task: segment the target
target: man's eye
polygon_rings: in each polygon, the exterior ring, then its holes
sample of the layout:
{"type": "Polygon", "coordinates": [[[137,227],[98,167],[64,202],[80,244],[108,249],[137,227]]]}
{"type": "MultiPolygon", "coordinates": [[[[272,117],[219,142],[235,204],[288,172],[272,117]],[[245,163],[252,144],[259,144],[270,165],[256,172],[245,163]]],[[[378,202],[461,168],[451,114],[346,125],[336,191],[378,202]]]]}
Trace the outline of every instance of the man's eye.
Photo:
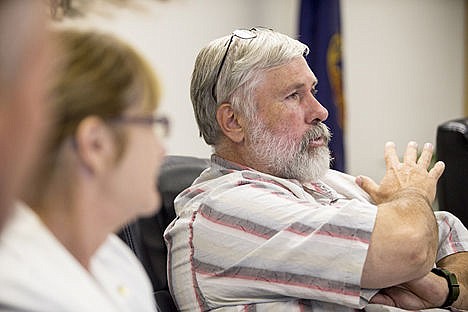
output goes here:
{"type": "Polygon", "coordinates": [[[316,96],[318,92],[318,89],[315,88],[311,90],[312,95],[316,96]]]}
{"type": "Polygon", "coordinates": [[[294,100],[300,99],[299,98],[299,93],[297,92],[295,92],[287,96],[287,99],[294,100]]]}

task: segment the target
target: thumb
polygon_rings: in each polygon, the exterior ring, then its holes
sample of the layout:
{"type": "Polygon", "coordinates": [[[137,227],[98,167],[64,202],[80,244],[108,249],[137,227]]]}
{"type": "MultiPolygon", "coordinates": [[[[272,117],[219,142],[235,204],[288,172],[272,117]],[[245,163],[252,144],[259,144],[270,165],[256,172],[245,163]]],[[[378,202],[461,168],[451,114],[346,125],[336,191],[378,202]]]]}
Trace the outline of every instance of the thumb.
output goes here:
{"type": "Polygon", "coordinates": [[[437,180],[439,179],[444,171],[445,167],[445,163],[441,161],[438,161],[429,172],[429,175],[437,180]]]}
{"type": "Polygon", "coordinates": [[[362,176],[357,176],[355,182],[367,193],[372,196],[374,194],[377,192],[379,186],[370,178],[366,176],[364,176],[360,175],[362,176]]]}

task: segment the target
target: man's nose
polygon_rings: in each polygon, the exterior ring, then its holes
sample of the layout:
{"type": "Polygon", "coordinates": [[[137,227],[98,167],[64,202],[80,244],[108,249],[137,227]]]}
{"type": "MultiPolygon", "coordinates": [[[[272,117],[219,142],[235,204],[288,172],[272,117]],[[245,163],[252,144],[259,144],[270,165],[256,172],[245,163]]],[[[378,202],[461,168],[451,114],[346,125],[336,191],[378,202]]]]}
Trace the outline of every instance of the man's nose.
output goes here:
{"type": "Polygon", "coordinates": [[[321,104],[315,97],[314,95],[310,94],[310,98],[307,99],[307,110],[305,116],[306,120],[306,123],[311,124],[317,121],[318,120],[323,122],[324,121],[328,118],[328,110],[323,106],[321,104]]]}

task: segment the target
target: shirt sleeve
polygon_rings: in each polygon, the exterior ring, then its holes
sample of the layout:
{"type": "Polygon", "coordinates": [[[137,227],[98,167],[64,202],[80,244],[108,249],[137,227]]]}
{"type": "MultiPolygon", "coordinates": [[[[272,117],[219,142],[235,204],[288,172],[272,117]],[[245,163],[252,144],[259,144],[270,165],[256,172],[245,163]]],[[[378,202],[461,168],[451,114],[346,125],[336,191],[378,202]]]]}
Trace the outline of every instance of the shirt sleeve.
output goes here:
{"type": "Polygon", "coordinates": [[[280,297],[298,298],[323,301],[359,308],[364,306],[366,302],[361,296],[376,292],[360,289],[360,281],[377,211],[376,206],[354,199],[341,199],[334,203],[326,204],[316,202],[312,196],[300,198],[282,185],[269,181],[246,179],[217,181],[217,186],[204,196],[194,197],[187,205],[198,205],[189,227],[192,232],[192,259],[193,273],[201,296],[212,303],[226,304],[233,301],[237,303],[276,300],[280,297]],[[204,199],[195,204],[198,198],[204,199]]]}
{"type": "Polygon", "coordinates": [[[436,261],[438,261],[447,256],[459,252],[468,251],[468,230],[459,219],[452,214],[448,212],[444,211],[436,211],[435,214],[438,225],[439,231],[439,245],[437,254],[436,261]]]}

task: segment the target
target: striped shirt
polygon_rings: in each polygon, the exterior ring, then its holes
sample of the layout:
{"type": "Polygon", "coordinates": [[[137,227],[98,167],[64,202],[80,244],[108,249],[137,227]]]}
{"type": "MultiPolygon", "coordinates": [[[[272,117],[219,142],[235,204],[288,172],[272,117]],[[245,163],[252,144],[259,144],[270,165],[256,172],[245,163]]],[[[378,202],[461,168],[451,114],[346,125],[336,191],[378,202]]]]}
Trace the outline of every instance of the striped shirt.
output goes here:
{"type": "MultiPolygon", "coordinates": [[[[211,167],[204,171],[191,187],[182,192],[175,200],[176,219],[166,228],[165,237],[168,248],[168,275],[169,287],[179,309],[184,311],[352,311],[365,307],[377,290],[361,289],[360,284],[361,276],[378,207],[370,203],[368,195],[355,184],[353,177],[331,170],[320,182],[301,185],[295,180],[283,179],[234,164],[214,155],[211,167]]],[[[452,232],[453,220],[449,214],[444,214],[440,224],[445,224],[447,228],[438,232],[442,243],[439,249],[439,258],[457,251],[468,250],[468,237],[464,228],[461,234],[452,232]]]]}

